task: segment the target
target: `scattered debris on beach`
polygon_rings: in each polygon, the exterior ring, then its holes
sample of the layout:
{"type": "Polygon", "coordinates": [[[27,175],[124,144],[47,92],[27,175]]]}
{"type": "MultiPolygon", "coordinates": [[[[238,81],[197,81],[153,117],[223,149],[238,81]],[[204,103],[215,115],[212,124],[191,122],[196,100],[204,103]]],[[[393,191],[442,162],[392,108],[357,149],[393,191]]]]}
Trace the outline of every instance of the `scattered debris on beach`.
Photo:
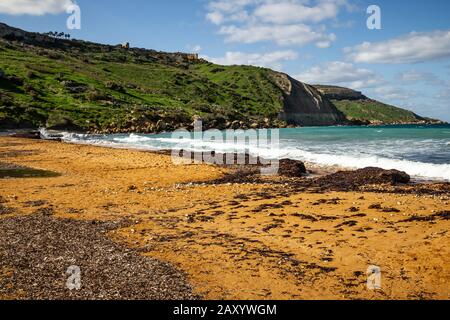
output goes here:
{"type": "Polygon", "coordinates": [[[85,222],[67,219],[57,219],[40,212],[29,216],[0,219],[0,299],[68,299],[107,300],[111,299],[156,300],[193,299],[197,298],[192,292],[192,288],[186,281],[184,275],[169,265],[151,258],[141,256],[137,251],[115,243],[107,237],[107,232],[126,225],[128,222],[85,222]],[[66,286],[68,276],[66,272],[69,267],[76,265],[81,269],[81,290],[69,290],[66,286]]]}

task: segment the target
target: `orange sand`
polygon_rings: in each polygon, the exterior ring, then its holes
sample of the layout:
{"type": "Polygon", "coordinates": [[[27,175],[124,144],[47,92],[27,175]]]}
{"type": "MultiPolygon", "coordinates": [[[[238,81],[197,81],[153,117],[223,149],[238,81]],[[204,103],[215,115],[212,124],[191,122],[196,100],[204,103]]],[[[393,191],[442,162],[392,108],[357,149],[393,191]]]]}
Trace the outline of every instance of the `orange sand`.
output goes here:
{"type": "Polygon", "coordinates": [[[46,200],[54,210],[55,216],[89,220],[99,220],[130,218],[136,222],[132,227],[112,232],[111,236],[116,240],[141,249],[144,254],[172,263],[185,272],[198,292],[208,299],[450,299],[450,221],[442,219],[430,222],[400,222],[414,215],[427,216],[442,210],[449,210],[449,197],[364,193],[334,193],[322,194],[289,192],[289,185],[276,184],[280,179],[267,180],[266,184],[237,184],[215,185],[189,184],[220,178],[228,169],[207,165],[174,166],[169,156],[145,152],[113,149],[2,137],[0,141],[0,161],[60,172],[62,176],[54,178],[24,179],[0,179],[0,196],[7,200],[6,206],[17,209],[20,214],[33,214],[37,209],[25,207],[24,202],[46,200]],[[378,291],[367,290],[365,272],[371,264],[382,268],[382,289],[378,291]],[[384,213],[368,207],[375,203],[399,209],[400,213],[384,213]],[[348,212],[351,207],[359,207],[359,212],[348,212]]]}

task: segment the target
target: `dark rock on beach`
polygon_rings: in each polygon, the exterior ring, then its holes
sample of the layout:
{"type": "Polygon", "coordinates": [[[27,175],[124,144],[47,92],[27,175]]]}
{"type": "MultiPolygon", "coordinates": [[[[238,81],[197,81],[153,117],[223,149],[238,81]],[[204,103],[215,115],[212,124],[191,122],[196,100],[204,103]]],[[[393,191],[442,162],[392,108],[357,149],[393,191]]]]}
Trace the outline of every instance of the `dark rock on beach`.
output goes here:
{"type": "Polygon", "coordinates": [[[407,219],[400,221],[401,222],[433,222],[437,220],[450,220],[450,211],[446,210],[447,211],[441,211],[437,213],[427,216],[413,216],[407,219]]]}
{"type": "Polygon", "coordinates": [[[355,190],[362,186],[371,185],[376,185],[385,184],[394,186],[396,185],[409,183],[411,179],[407,173],[396,170],[386,170],[379,168],[370,167],[353,171],[340,171],[336,173],[315,179],[313,183],[314,185],[323,189],[340,190],[355,190]]]}
{"type": "Polygon", "coordinates": [[[293,177],[301,177],[307,174],[307,170],[305,165],[303,162],[289,159],[281,159],[280,162],[279,174],[284,176],[293,177]]]}

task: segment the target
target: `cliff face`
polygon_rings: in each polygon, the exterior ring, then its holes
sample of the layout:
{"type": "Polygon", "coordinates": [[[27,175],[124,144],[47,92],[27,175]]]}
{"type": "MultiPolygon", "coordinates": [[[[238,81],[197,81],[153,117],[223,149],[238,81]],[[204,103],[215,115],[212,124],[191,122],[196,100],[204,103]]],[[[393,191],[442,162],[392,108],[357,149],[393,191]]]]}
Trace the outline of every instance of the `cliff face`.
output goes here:
{"type": "Polygon", "coordinates": [[[314,85],[314,87],[318,90],[327,98],[331,100],[338,100],[336,101],[348,100],[352,101],[353,100],[366,100],[370,99],[368,98],[362,94],[362,92],[357,91],[347,88],[335,86],[314,85]]]}
{"type": "Polygon", "coordinates": [[[279,118],[291,125],[308,126],[327,126],[331,125],[344,124],[346,121],[345,115],[340,112],[321,92],[314,87],[298,81],[283,73],[275,73],[273,76],[277,85],[283,92],[284,107],[279,118]]]}

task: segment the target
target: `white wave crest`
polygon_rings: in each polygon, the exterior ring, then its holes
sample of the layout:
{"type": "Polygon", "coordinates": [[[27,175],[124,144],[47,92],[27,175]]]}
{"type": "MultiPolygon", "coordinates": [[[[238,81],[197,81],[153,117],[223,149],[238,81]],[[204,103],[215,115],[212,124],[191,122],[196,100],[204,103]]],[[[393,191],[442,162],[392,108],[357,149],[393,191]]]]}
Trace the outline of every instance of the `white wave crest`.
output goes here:
{"type": "MultiPolygon", "coordinates": [[[[122,135],[88,135],[63,132],[59,133],[63,141],[80,144],[88,144],[104,146],[116,148],[130,148],[149,151],[175,148],[188,150],[193,152],[214,151],[218,153],[237,152],[247,152],[253,156],[257,156],[269,159],[281,159],[286,158],[314,163],[327,166],[338,166],[353,169],[358,169],[368,167],[379,167],[385,169],[395,169],[404,171],[418,179],[450,181],[450,164],[437,164],[418,162],[402,159],[397,159],[367,154],[351,154],[345,155],[306,151],[298,148],[289,147],[289,142],[280,148],[270,148],[270,145],[266,146],[259,146],[254,143],[249,145],[242,143],[238,144],[222,142],[206,141],[191,139],[181,139],[163,138],[155,136],[133,134],[121,136],[122,135]]],[[[41,129],[41,137],[51,139],[52,135],[48,133],[45,129],[41,129]]]]}

